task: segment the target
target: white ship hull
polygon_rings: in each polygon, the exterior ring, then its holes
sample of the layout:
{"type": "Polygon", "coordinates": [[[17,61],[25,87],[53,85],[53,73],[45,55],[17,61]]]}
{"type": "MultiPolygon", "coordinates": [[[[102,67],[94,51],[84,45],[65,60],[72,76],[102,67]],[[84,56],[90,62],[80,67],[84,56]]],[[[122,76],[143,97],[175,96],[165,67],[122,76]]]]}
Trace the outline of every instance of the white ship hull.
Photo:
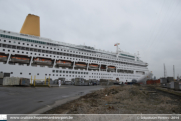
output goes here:
{"type": "Polygon", "coordinates": [[[62,43],[44,38],[37,37],[29,35],[22,35],[18,33],[10,32],[5,32],[4,30],[0,30],[0,53],[8,55],[8,57],[0,60],[0,72],[6,73],[10,73],[10,76],[19,77],[30,78],[36,76],[37,79],[43,79],[50,76],[51,79],[65,78],[68,80],[75,78],[94,79],[98,80],[103,79],[114,80],[118,79],[122,82],[128,81],[132,81],[132,79],[140,80],[144,78],[149,78],[148,76],[150,73],[147,67],[149,65],[144,62],[139,60],[139,59],[136,55],[132,55],[125,52],[119,55],[109,52],[95,49],[90,47],[88,48],[70,44],[66,43],[62,43]],[[12,63],[11,57],[16,54],[19,55],[26,56],[31,59],[25,63],[19,62],[17,61],[12,63]],[[46,62],[38,62],[33,60],[33,58],[46,58],[53,61],[48,63],[46,62]],[[71,64],[57,64],[55,60],[60,60],[62,59],[71,62],[71,64]],[[91,62],[98,65],[98,67],[94,67],[88,66],[91,62]],[[76,63],[85,63],[87,66],[76,65],[76,63]],[[101,69],[101,65],[105,65],[105,69],[101,69]],[[115,69],[107,68],[114,65],[115,69]],[[59,46],[55,46],[56,43],[59,46]],[[25,38],[25,40],[22,39],[25,38]]]}

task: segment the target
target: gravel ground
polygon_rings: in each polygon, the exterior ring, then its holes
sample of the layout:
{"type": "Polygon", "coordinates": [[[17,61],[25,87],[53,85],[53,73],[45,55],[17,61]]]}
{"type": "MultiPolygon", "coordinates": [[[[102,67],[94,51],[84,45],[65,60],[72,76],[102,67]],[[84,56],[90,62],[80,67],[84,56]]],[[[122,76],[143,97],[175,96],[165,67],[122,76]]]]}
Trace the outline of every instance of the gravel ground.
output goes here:
{"type": "Polygon", "coordinates": [[[124,86],[117,86],[105,87],[105,88],[86,95],[81,97],[80,98],[67,103],[48,111],[44,113],[47,114],[181,114],[181,96],[174,95],[169,93],[158,90],[149,86],[137,86],[126,85],[124,86]]]}

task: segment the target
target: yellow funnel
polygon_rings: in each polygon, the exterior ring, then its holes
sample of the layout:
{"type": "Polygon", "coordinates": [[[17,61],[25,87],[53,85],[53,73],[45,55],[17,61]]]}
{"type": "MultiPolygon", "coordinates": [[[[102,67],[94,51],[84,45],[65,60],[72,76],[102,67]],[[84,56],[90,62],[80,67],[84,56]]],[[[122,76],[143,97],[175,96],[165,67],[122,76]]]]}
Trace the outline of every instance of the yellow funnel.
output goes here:
{"type": "Polygon", "coordinates": [[[34,15],[30,14],[29,13],[25,20],[20,32],[20,33],[25,34],[33,35],[36,36],[40,36],[40,21],[39,16],[34,15]]]}

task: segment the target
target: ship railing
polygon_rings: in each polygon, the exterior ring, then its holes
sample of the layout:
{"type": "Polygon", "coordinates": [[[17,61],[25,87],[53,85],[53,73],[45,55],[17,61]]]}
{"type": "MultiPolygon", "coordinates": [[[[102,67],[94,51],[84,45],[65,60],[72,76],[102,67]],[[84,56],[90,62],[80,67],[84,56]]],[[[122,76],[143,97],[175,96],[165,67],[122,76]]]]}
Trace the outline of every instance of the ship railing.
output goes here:
{"type": "Polygon", "coordinates": [[[47,62],[51,63],[51,61],[44,61],[38,60],[34,60],[34,62],[47,62]]]}
{"type": "Polygon", "coordinates": [[[59,63],[61,62],[57,63],[58,64],[72,64],[70,63],[59,63]]]}
{"type": "MultiPolygon", "coordinates": [[[[4,33],[14,35],[21,37],[23,36],[24,37],[32,37],[38,40],[45,42],[50,42],[58,44],[61,44],[67,46],[79,48],[80,47],[76,47],[78,46],[74,44],[71,44],[63,42],[52,40],[48,38],[39,37],[31,35],[16,33],[17,32],[13,32],[2,30],[0,30],[1,33],[4,33]]],[[[105,52],[111,54],[116,54],[116,53],[103,50],[99,49],[93,49],[96,51],[101,52],[105,52]]],[[[123,52],[121,53],[130,54],[129,52],[125,52],[121,51],[123,52]]],[[[87,49],[90,50],[92,49],[87,49]]]]}

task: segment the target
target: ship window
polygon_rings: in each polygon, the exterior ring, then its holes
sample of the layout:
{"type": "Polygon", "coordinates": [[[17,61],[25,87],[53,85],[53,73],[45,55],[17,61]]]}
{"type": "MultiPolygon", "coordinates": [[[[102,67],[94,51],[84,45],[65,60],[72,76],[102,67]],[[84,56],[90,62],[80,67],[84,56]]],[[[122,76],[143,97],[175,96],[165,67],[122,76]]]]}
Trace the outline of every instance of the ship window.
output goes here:
{"type": "Polygon", "coordinates": [[[44,75],[47,76],[47,74],[44,75]]]}
{"type": "Polygon", "coordinates": [[[19,73],[22,74],[22,73],[23,72],[19,73]]]}
{"type": "Polygon", "coordinates": [[[71,73],[71,71],[68,72],[71,73]]]}
{"type": "Polygon", "coordinates": [[[80,73],[83,74],[83,72],[80,73]]]}
{"type": "Polygon", "coordinates": [[[8,42],[11,43],[11,41],[8,42]]]}
{"type": "Polygon", "coordinates": [[[28,74],[31,75],[31,73],[28,74]]]}
{"type": "Polygon", "coordinates": [[[56,70],[56,73],[58,73],[58,70],[56,70]]]}
{"type": "Polygon", "coordinates": [[[59,72],[62,73],[62,71],[59,72]]]}
{"type": "Polygon", "coordinates": [[[36,74],[39,75],[39,73],[36,74]]]}
{"type": "Polygon", "coordinates": [[[77,74],[77,72],[74,73],[77,74]]]}
{"type": "Polygon", "coordinates": [[[6,42],[6,40],[3,41],[6,42]]]}
{"type": "Polygon", "coordinates": [[[12,51],[15,52],[15,50],[12,51]]]}
{"type": "Polygon", "coordinates": [[[13,74],[13,72],[10,73],[13,74]]]}
{"type": "Polygon", "coordinates": [[[10,52],[10,50],[7,51],[10,52]]]}
{"type": "Polygon", "coordinates": [[[77,73],[80,74],[80,72],[77,73]]]}
{"type": "Polygon", "coordinates": [[[54,77],[54,74],[53,75],[54,77]]]}
{"type": "Polygon", "coordinates": [[[74,70],[72,73],[74,74],[74,70]]]}
{"type": "Polygon", "coordinates": [[[55,70],[52,70],[52,72],[55,72],[55,70]]]}
{"type": "Polygon", "coordinates": [[[65,71],[62,72],[65,73],[65,71]]]}
{"type": "Polygon", "coordinates": [[[19,51],[16,52],[19,53],[19,51]]]}
{"type": "Polygon", "coordinates": [[[65,72],[68,73],[68,71],[65,72]]]}

